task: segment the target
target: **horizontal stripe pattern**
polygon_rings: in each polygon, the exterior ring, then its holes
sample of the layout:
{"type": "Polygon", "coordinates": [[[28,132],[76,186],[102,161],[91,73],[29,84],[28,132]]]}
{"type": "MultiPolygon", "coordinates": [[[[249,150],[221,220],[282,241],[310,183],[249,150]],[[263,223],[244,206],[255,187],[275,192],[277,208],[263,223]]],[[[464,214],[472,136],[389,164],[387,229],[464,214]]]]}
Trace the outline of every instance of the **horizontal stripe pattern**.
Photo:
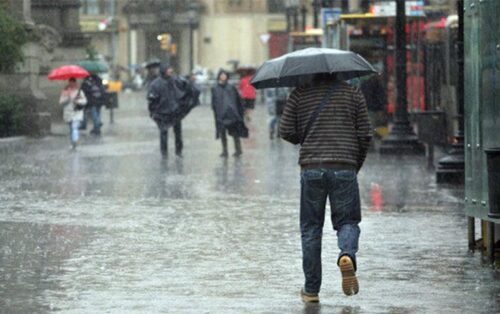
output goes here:
{"type": "MultiPolygon", "coordinates": [[[[360,168],[365,160],[372,134],[371,128],[364,96],[358,88],[352,86],[345,82],[335,82],[335,89],[329,100],[313,124],[300,150],[299,163],[301,165],[316,163],[333,162],[350,164],[360,168]]],[[[302,138],[309,120],[333,84],[322,83],[311,87],[298,87],[291,94],[284,109],[280,124],[280,134],[282,138],[294,144],[299,144],[302,138]]]]}

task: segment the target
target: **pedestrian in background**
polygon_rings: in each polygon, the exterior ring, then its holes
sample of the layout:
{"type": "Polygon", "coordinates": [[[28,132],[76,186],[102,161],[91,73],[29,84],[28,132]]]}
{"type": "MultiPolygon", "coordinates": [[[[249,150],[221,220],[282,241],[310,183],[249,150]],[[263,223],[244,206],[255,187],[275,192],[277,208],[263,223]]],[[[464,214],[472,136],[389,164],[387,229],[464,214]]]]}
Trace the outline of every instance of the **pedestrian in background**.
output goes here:
{"type": "Polygon", "coordinates": [[[255,109],[256,92],[254,87],[250,83],[252,76],[250,71],[246,71],[240,80],[239,85],[239,90],[241,97],[243,101],[244,111],[244,116],[246,121],[251,121],[251,112],[255,109]]]}
{"type": "Polygon", "coordinates": [[[84,92],[80,89],[78,84],[75,78],[70,78],[68,83],[62,91],[60,96],[59,103],[63,108],[63,119],[69,126],[70,133],[71,147],[73,150],[76,149],[77,144],[79,140],[79,130],[80,124],[83,119],[85,105],[87,104],[87,100],[84,92]]]}
{"type": "Polygon", "coordinates": [[[387,132],[388,117],[387,114],[387,98],[385,90],[381,81],[380,75],[375,74],[368,77],[360,78],[360,88],[365,98],[372,127],[374,128],[374,133],[378,138],[382,138],[387,132]]]}
{"type": "Polygon", "coordinates": [[[222,152],[220,156],[225,158],[228,156],[227,137],[227,133],[234,138],[235,153],[232,155],[238,157],[242,155],[242,151],[240,137],[248,137],[248,130],[244,123],[244,110],[241,98],[236,88],[232,85],[228,83],[229,75],[225,70],[220,70],[217,76],[217,83],[212,89],[212,108],[214,112],[216,131],[216,139],[220,138],[222,143],[222,152]]]}
{"type": "Polygon", "coordinates": [[[93,129],[89,132],[97,137],[101,135],[102,120],[101,122],[101,107],[105,104],[106,98],[106,92],[101,79],[97,74],[92,74],[83,80],[81,88],[85,95],[88,101],[87,108],[90,112],[93,123],[93,129]]]}
{"type": "Polygon", "coordinates": [[[173,68],[167,64],[162,64],[160,67],[160,76],[153,80],[149,87],[147,96],[149,113],[151,117],[156,123],[158,127],[160,135],[160,151],[163,157],[166,158],[168,149],[168,129],[173,126],[175,137],[175,153],[177,157],[182,157],[183,142],[182,137],[182,127],[181,120],[176,118],[175,115],[180,106],[177,95],[176,86],[176,79],[173,68]]]}
{"type": "Polygon", "coordinates": [[[360,198],[356,173],[361,169],[367,153],[371,138],[371,130],[365,100],[359,89],[335,78],[334,74],[318,74],[310,86],[296,88],[291,94],[285,106],[280,125],[280,134],[282,138],[294,144],[301,144],[299,162],[301,169],[300,223],[301,230],[303,261],[303,270],[305,277],[305,284],[301,292],[301,297],[304,302],[318,302],[322,278],[321,246],[327,196],[330,200],[332,225],[337,232],[338,244],[340,252],[337,262],[342,276],[342,287],[345,295],[357,294],[359,289],[356,273],[356,256],[360,231],[358,224],[361,220],[360,198]]]}
{"type": "Polygon", "coordinates": [[[268,110],[270,116],[268,124],[269,128],[269,136],[271,140],[275,137],[279,137],[279,123],[281,118],[288,94],[288,89],[281,87],[279,88],[269,88],[265,89],[265,95],[266,103],[268,110]]]}

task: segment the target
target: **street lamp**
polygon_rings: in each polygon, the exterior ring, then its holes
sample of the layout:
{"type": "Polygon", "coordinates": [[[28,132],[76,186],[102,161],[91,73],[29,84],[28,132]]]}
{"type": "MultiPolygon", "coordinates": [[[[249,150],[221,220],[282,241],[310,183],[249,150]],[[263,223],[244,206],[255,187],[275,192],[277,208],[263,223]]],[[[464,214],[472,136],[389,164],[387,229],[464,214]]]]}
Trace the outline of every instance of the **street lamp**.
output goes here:
{"type": "Polygon", "coordinates": [[[298,9],[300,4],[300,0],[285,0],[285,4],[287,17],[287,28],[290,32],[290,30],[294,31],[298,31],[298,9]]]}
{"type": "Polygon", "coordinates": [[[425,154],[425,149],[422,143],[420,143],[410,124],[407,108],[407,95],[406,84],[407,80],[406,65],[407,60],[406,49],[406,23],[405,0],[396,0],[396,65],[397,99],[394,120],[394,125],[390,133],[382,143],[380,149],[380,154],[425,154]]]}
{"type": "Polygon", "coordinates": [[[456,97],[458,117],[458,129],[455,135],[455,141],[448,155],[439,160],[438,164],[438,168],[436,172],[436,179],[437,183],[453,183],[464,184],[464,170],[465,166],[464,157],[464,0],[457,0],[458,28],[458,33],[456,46],[458,73],[456,91],[457,97],[456,97]]]}
{"type": "Polygon", "coordinates": [[[319,16],[321,9],[321,0],[314,0],[312,1],[313,13],[313,27],[316,28],[314,29],[319,28],[319,16]]]}
{"type": "Polygon", "coordinates": [[[189,27],[189,69],[190,73],[192,73],[194,69],[194,30],[198,23],[197,19],[199,10],[199,6],[197,2],[198,1],[191,1],[189,4],[187,12],[189,27]]]}

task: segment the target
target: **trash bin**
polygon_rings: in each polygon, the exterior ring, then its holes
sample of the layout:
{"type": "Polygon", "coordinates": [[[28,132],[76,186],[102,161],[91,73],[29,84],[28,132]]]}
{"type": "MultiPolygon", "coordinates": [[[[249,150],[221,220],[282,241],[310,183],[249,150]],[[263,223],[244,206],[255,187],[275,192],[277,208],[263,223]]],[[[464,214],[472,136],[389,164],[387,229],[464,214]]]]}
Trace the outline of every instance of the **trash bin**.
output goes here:
{"type": "Polygon", "coordinates": [[[500,148],[491,148],[489,149],[484,149],[487,157],[488,187],[489,207],[489,212],[488,217],[496,219],[500,219],[500,148]]]}

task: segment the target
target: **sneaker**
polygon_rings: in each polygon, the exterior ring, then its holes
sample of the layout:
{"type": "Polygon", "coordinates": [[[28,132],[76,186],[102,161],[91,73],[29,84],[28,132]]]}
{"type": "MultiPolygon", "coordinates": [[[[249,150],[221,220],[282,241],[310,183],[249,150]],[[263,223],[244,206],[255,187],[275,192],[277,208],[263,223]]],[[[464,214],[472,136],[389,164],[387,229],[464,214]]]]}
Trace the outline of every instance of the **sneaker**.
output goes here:
{"type": "Polygon", "coordinates": [[[242,152],[240,151],[238,151],[234,153],[233,156],[233,157],[237,158],[241,156],[242,154],[242,152]]]}
{"type": "Polygon", "coordinates": [[[349,256],[345,255],[339,259],[338,265],[340,269],[342,277],[342,286],[343,292],[347,295],[356,295],[359,291],[359,286],[357,278],[355,272],[354,264],[352,260],[349,256]]]}
{"type": "Polygon", "coordinates": [[[306,292],[302,289],[301,288],[300,294],[301,300],[305,303],[317,303],[319,302],[319,298],[318,294],[311,294],[306,292]]]}
{"type": "Polygon", "coordinates": [[[219,156],[222,158],[227,158],[228,157],[228,153],[226,152],[222,152],[219,156]]]}

